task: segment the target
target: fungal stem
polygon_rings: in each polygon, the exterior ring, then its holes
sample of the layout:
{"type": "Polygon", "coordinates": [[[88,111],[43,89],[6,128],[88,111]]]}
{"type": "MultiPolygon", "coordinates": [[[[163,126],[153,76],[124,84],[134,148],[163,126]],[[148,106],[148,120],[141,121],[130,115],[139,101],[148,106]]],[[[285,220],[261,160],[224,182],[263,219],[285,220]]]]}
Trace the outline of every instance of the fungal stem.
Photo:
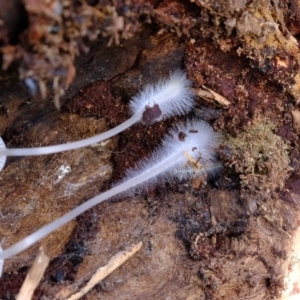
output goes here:
{"type": "MultiPolygon", "coordinates": [[[[151,159],[141,162],[138,169],[129,172],[125,180],[109,190],[100,194],[85,202],[51,223],[44,226],[17,243],[0,252],[0,260],[6,259],[23,251],[57,229],[75,218],[92,207],[108,199],[125,192],[147,182],[154,180],[163,175],[165,179],[170,176],[180,178],[189,178],[195,174],[193,167],[189,166],[189,157],[194,160],[201,156],[201,165],[215,168],[214,158],[214,151],[218,144],[218,136],[207,123],[190,121],[187,126],[181,125],[177,125],[177,130],[173,130],[163,141],[163,146],[154,152],[151,159]],[[184,153],[188,152],[188,156],[184,153]]],[[[195,172],[198,174],[205,173],[210,170],[204,168],[195,172]]]]}
{"type": "Polygon", "coordinates": [[[107,131],[97,135],[88,138],[73,142],[62,144],[49,146],[29,148],[6,148],[0,149],[0,155],[2,156],[6,155],[7,156],[33,156],[44,155],[62,152],[76,149],[88,146],[104,140],[108,139],[117,134],[123,131],[131,126],[140,120],[142,113],[136,114],[121,124],[107,131]]]}
{"type": "Polygon", "coordinates": [[[50,154],[82,148],[107,139],[123,131],[138,122],[142,122],[149,124],[159,121],[166,117],[170,117],[176,115],[182,115],[188,112],[194,105],[194,94],[190,88],[192,82],[186,78],[185,72],[178,70],[172,73],[168,79],[164,79],[153,85],[148,85],[132,99],[129,106],[132,114],[131,118],[116,127],[98,135],[78,141],[57,145],[32,148],[6,148],[5,145],[0,146],[0,171],[2,170],[7,156],[33,156],[50,154]]]}

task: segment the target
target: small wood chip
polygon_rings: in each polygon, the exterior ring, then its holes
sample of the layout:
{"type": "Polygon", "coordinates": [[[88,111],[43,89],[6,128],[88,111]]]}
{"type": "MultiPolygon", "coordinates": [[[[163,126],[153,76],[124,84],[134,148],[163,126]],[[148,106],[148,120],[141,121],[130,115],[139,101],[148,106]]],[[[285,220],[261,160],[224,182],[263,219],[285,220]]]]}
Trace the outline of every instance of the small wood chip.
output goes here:
{"type": "MultiPolygon", "coordinates": [[[[105,266],[98,268],[98,269],[88,282],[85,287],[84,287],[78,292],[66,299],[68,300],[75,300],[79,299],[92,289],[98,283],[109,275],[120,266],[124,263],[130,258],[138,251],[140,250],[142,246],[142,242],[140,242],[136,245],[133,245],[129,250],[121,251],[111,258],[105,266]]],[[[63,291],[63,293],[59,295],[56,295],[56,299],[60,299],[62,295],[62,294],[67,295],[66,291],[63,291]]]]}
{"type": "Polygon", "coordinates": [[[44,252],[43,248],[41,247],[38,254],[33,263],[28,273],[17,297],[16,300],[29,300],[32,298],[33,294],[41,279],[50,261],[50,259],[44,252]]]}
{"type": "Polygon", "coordinates": [[[292,113],[294,124],[294,128],[296,129],[297,133],[300,133],[300,111],[298,110],[293,110],[292,113]]]}
{"type": "Polygon", "coordinates": [[[216,101],[217,102],[223,106],[228,107],[231,103],[223,96],[204,86],[203,87],[202,85],[203,89],[199,88],[194,90],[197,95],[202,98],[210,102],[216,101]]]}

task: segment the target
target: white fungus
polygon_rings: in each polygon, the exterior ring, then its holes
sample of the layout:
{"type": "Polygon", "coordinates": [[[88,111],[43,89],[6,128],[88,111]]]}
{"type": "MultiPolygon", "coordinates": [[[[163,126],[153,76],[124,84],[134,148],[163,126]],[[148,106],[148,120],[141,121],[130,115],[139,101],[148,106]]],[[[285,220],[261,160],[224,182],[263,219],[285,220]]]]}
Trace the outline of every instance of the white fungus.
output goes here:
{"type": "Polygon", "coordinates": [[[154,153],[150,159],[142,161],[136,169],[128,171],[125,179],[111,189],[98,195],[87,201],[51,223],[44,226],[15,244],[6,249],[0,253],[0,261],[15,255],[23,251],[57,229],[75,218],[92,207],[110,198],[149,183],[150,182],[155,183],[158,179],[165,180],[175,177],[180,179],[203,174],[215,169],[219,164],[215,162],[215,151],[218,146],[219,141],[219,137],[208,124],[202,121],[197,121],[188,121],[186,125],[180,124],[167,135],[162,144],[154,153]]]}
{"type": "Polygon", "coordinates": [[[137,94],[130,103],[130,109],[132,114],[132,117],[114,128],[98,135],[78,141],[58,145],[30,148],[8,148],[4,147],[0,148],[0,157],[5,162],[6,156],[29,156],[44,155],[82,148],[107,139],[125,130],[136,123],[141,121],[147,124],[159,121],[165,117],[170,117],[176,115],[183,115],[190,111],[194,105],[194,94],[190,88],[191,86],[191,81],[186,78],[186,73],[180,70],[177,70],[167,79],[162,80],[156,84],[146,86],[143,91],[137,94]]]}
{"type": "MultiPolygon", "coordinates": [[[[6,162],[6,160],[7,156],[3,154],[0,154],[0,172],[3,169],[6,162]]],[[[2,138],[0,136],[0,151],[3,150],[7,149],[6,148],[5,144],[2,138]]]]}

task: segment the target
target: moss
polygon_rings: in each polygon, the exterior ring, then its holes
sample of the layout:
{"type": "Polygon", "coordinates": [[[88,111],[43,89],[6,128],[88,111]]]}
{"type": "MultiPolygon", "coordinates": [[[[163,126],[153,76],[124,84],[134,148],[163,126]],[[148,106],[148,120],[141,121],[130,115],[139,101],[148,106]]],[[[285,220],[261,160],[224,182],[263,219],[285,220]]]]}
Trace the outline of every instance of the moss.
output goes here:
{"type": "Polygon", "coordinates": [[[289,175],[290,167],[290,162],[288,154],[289,145],[279,136],[274,133],[274,124],[268,120],[259,120],[258,122],[247,127],[245,131],[239,134],[237,137],[227,136],[225,143],[232,151],[231,161],[228,163],[235,168],[235,171],[239,173],[242,191],[249,193],[261,194],[263,198],[273,192],[281,189],[289,175]]]}

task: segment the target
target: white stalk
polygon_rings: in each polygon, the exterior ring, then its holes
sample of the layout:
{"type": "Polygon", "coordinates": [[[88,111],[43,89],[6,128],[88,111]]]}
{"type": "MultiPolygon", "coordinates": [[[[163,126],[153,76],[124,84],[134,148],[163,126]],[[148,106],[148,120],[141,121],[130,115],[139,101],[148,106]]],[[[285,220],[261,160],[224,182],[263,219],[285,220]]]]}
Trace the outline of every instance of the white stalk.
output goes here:
{"type": "Polygon", "coordinates": [[[177,70],[167,80],[163,80],[154,85],[147,85],[138,95],[134,97],[130,103],[130,109],[133,116],[126,121],[112,129],[98,135],[78,141],[58,145],[30,148],[12,148],[0,147],[0,162],[5,161],[0,166],[0,172],[3,167],[7,156],[31,156],[52,154],[76,149],[88,146],[112,137],[113,136],[125,130],[136,123],[141,121],[148,124],[159,121],[165,117],[170,117],[176,115],[181,115],[187,113],[194,105],[193,99],[194,95],[190,88],[191,82],[186,77],[186,75],[183,71],[177,70]]]}
{"type": "Polygon", "coordinates": [[[137,122],[138,122],[141,116],[137,114],[129,119],[123,123],[105,132],[95,136],[77,141],[58,145],[46,146],[42,147],[26,148],[9,148],[1,149],[0,152],[1,155],[12,156],[34,156],[52,154],[76,149],[88,146],[109,138],[121,132],[126,128],[128,128],[137,122]]]}
{"type": "Polygon", "coordinates": [[[160,178],[167,179],[174,176],[180,178],[187,178],[195,174],[202,174],[210,170],[204,167],[206,166],[214,168],[216,164],[213,162],[215,158],[215,150],[218,145],[218,136],[207,123],[203,122],[190,121],[186,126],[180,125],[165,138],[161,147],[153,154],[151,159],[143,161],[136,170],[129,171],[124,181],[107,191],[94,197],[51,223],[44,226],[17,243],[11,246],[0,253],[0,260],[6,259],[15,255],[23,251],[57,229],[75,218],[92,207],[108,199],[144,184],[150,181],[155,182],[160,178]]]}
{"type": "MultiPolygon", "coordinates": [[[[3,169],[6,161],[7,156],[5,155],[0,154],[0,172],[3,169]]],[[[2,138],[0,136],[0,152],[2,151],[4,152],[6,148],[5,144],[2,138]]]]}

